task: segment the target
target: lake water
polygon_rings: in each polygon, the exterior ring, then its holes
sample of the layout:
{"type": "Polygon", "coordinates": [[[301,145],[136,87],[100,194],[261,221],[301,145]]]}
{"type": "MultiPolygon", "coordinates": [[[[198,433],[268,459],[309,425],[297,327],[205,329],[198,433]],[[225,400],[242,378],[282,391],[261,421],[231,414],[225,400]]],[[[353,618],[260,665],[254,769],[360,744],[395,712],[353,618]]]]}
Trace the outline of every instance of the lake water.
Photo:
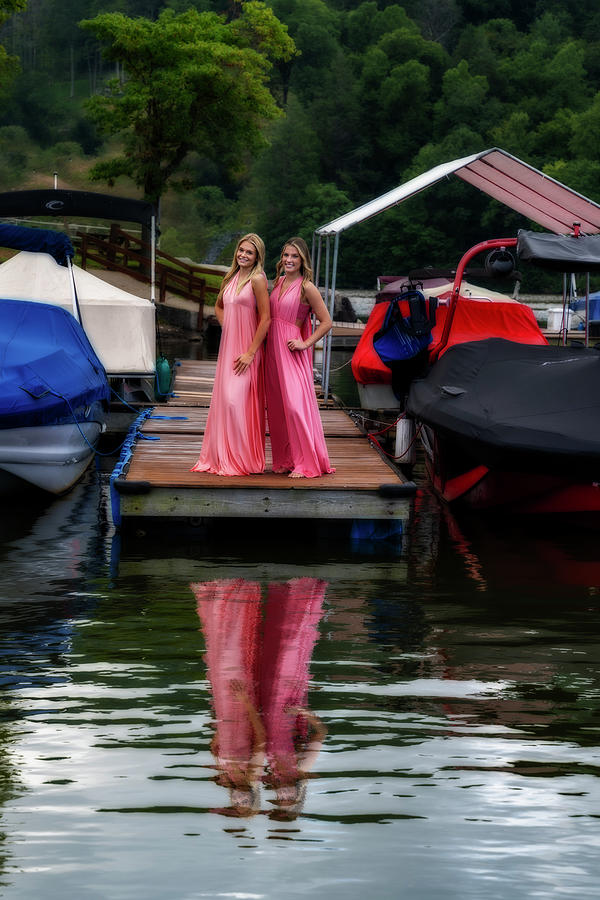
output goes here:
{"type": "Polygon", "coordinates": [[[511,900],[597,896],[600,877],[600,577],[599,530],[506,520],[455,519],[422,487],[400,533],[372,539],[310,527],[270,530],[248,522],[230,530],[163,532],[150,536],[117,535],[111,523],[108,495],[109,462],[103,459],[69,495],[39,505],[5,509],[0,532],[0,653],[2,678],[0,744],[0,896],[11,898],[77,898],[177,900],[196,898],[373,898],[511,900]]]}

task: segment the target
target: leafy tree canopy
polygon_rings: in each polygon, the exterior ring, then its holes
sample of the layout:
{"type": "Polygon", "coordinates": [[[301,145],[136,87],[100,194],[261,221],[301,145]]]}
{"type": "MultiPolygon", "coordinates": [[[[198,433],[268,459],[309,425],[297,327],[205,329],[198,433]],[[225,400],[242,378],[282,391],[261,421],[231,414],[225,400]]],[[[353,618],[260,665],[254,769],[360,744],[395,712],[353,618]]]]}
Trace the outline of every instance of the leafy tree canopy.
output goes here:
{"type": "Polygon", "coordinates": [[[240,172],[250,152],[262,145],[262,121],[281,114],[266,83],[273,60],[290,59],[296,50],[287,30],[263,2],[239,2],[240,15],[229,22],[219,14],[192,9],[178,15],[166,9],[153,21],[110,12],[81,22],[81,27],[93,33],[101,42],[106,57],[124,65],[126,76],[110,80],[106,94],[91,97],[88,105],[90,113],[103,133],[122,137],[123,153],[94,167],[91,177],[111,183],[121,175],[128,175],[144,192],[146,198],[157,202],[189,153],[195,152],[218,161],[227,172],[240,172]]]}
{"type": "MultiPolygon", "coordinates": [[[[18,71],[19,67],[19,63],[17,58],[8,54],[3,46],[0,44],[0,96],[3,96],[7,91],[11,81],[18,71]]],[[[13,13],[21,11],[26,8],[27,0],[0,0],[0,25],[10,17],[13,13]]]]}
{"type": "MultiPolygon", "coordinates": [[[[259,230],[273,256],[291,232],[310,238],[312,228],[440,163],[497,145],[586,195],[599,200],[600,56],[600,6],[597,0],[237,0],[29,0],[0,0],[0,91],[0,181],[3,189],[33,182],[59,169],[60,177],[83,189],[91,164],[94,177],[112,183],[123,176],[117,190],[162,198],[161,225],[171,249],[199,259],[226,259],[237,232],[259,230]],[[84,116],[84,104],[90,96],[94,120],[84,116]]],[[[457,179],[451,179],[343,236],[339,283],[373,285],[374,274],[427,263],[452,265],[462,250],[479,239],[531,224],[457,179]]]]}
{"type": "Polygon", "coordinates": [[[10,16],[14,13],[24,10],[27,4],[27,0],[0,0],[0,24],[6,20],[10,16]]]}

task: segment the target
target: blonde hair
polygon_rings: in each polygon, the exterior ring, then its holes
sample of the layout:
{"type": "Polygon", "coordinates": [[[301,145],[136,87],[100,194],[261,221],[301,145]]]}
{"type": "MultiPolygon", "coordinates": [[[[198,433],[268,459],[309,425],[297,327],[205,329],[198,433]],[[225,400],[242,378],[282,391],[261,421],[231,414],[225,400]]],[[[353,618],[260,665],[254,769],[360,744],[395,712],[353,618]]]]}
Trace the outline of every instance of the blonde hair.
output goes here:
{"type": "Polygon", "coordinates": [[[235,276],[238,272],[240,267],[237,261],[237,255],[240,247],[243,242],[248,242],[252,244],[256,251],[256,260],[254,265],[248,274],[238,283],[237,288],[238,293],[248,281],[250,281],[255,275],[260,274],[264,271],[265,251],[265,246],[261,237],[255,233],[248,233],[239,239],[234,252],[232,263],[228,271],[223,278],[217,300],[222,297],[225,287],[235,276]]]}
{"type": "MultiPolygon", "coordinates": [[[[311,259],[307,244],[303,238],[299,237],[292,237],[283,244],[281,252],[282,255],[287,246],[293,246],[297,251],[301,258],[302,293],[304,294],[305,285],[313,280],[313,273],[311,259]]],[[[279,278],[283,270],[283,258],[281,257],[276,267],[276,279],[279,278]]]]}

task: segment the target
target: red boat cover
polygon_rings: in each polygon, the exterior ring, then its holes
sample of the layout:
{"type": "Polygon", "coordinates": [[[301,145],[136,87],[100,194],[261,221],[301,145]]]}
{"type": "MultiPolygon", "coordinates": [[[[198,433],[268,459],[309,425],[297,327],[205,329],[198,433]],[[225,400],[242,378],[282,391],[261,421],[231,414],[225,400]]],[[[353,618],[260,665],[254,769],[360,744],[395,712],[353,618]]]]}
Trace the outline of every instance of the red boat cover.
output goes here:
{"type": "MultiPolygon", "coordinates": [[[[456,344],[496,337],[506,339],[518,343],[539,345],[548,343],[541,331],[530,307],[515,300],[479,299],[460,295],[458,299],[448,341],[440,356],[450,347],[456,344]]],[[[352,359],[352,370],[355,380],[361,384],[392,384],[392,370],[384,365],[373,347],[373,339],[382,326],[390,300],[382,300],[374,306],[352,359]]],[[[442,335],[451,291],[439,295],[435,326],[432,333],[432,341],[429,347],[430,357],[434,355],[442,335]]],[[[409,314],[408,304],[402,301],[400,305],[404,316],[409,314]]]]}

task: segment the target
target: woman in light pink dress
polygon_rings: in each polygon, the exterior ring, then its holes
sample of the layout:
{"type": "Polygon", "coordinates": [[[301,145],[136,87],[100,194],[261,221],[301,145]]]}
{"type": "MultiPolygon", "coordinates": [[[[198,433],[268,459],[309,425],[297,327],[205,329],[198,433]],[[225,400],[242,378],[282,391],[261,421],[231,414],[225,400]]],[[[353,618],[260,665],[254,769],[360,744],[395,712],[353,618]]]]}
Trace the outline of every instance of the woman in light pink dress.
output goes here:
{"type": "Polygon", "coordinates": [[[291,477],[315,477],[336,471],[330,464],[315,392],[312,363],[312,346],[332,328],[331,317],[318,290],[312,281],[312,270],[308,248],[303,238],[294,237],[285,243],[276,272],[275,284],[270,298],[271,320],[265,359],[265,377],[267,412],[274,472],[289,473],[291,477]],[[312,312],[320,322],[318,326],[311,334],[310,319],[312,312]]]}
{"type": "Polygon", "coordinates": [[[226,476],[243,475],[263,472],[265,465],[265,408],[262,345],[270,324],[267,282],[263,269],[265,250],[263,241],[257,234],[244,235],[238,243],[230,269],[224,278],[215,306],[215,312],[222,329],[214,386],[200,456],[191,471],[212,473],[226,476]]]}

